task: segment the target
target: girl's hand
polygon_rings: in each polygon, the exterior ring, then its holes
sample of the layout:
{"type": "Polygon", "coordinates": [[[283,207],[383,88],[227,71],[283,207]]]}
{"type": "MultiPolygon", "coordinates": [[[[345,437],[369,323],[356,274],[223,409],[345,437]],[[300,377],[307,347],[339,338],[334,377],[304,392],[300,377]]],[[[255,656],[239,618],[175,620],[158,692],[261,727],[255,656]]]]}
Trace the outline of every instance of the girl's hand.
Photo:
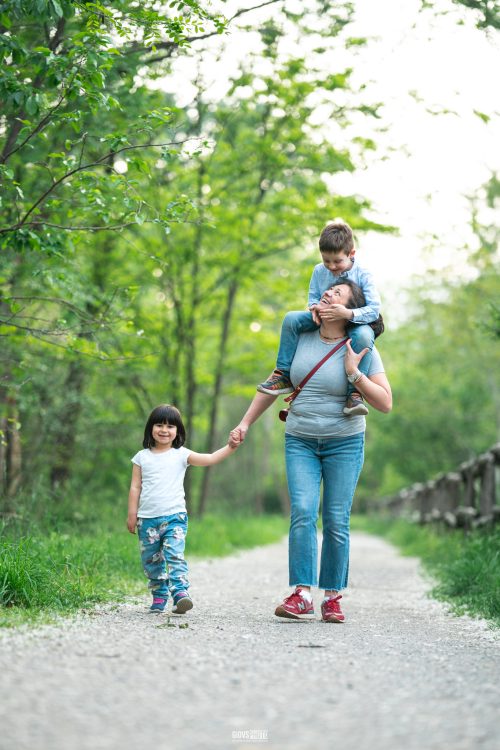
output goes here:
{"type": "Polygon", "coordinates": [[[250,427],[242,422],[230,432],[230,437],[238,441],[238,445],[242,443],[245,438],[249,428],[250,427]]]}
{"type": "Polygon", "coordinates": [[[352,350],[351,343],[352,339],[349,339],[346,343],[346,351],[344,363],[345,363],[345,370],[347,374],[354,374],[358,368],[358,366],[363,357],[369,350],[368,348],[365,348],[358,354],[352,350]]]}
{"type": "Polygon", "coordinates": [[[129,514],[127,518],[127,528],[130,533],[134,534],[136,533],[137,519],[137,513],[133,513],[135,514],[129,514]]]}
{"type": "Polygon", "coordinates": [[[235,429],[230,432],[228,443],[229,448],[234,449],[238,448],[242,441],[240,435],[239,430],[235,429]]]}

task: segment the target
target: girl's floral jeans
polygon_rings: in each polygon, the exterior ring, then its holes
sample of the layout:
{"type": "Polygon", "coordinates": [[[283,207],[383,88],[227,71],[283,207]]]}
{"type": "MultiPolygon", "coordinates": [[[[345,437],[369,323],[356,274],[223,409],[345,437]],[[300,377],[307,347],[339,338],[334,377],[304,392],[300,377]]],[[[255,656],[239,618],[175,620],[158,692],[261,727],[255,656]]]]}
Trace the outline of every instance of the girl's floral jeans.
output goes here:
{"type": "Polygon", "coordinates": [[[188,523],[188,514],[184,512],[171,515],[152,518],[138,518],[137,526],[143,570],[149,581],[149,587],[152,591],[154,597],[168,598],[169,590],[173,597],[178,591],[187,591],[189,587],[187,564],[184,557],[185,541],[188,523]]]}

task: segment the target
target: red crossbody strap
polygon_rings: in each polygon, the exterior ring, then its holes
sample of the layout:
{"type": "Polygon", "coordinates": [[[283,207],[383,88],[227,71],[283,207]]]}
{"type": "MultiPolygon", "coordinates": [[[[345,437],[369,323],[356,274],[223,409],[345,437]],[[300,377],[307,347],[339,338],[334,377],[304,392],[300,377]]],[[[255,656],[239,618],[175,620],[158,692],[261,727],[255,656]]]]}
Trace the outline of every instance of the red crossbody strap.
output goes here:
{"type": "Polygon", "coordinates": [[[301,382],[295,389],[288,397],[284,399],[285,402],[290,403],[298,396],[300,392],[308,381],[331,356],[343,346],[344,346],[349,339],[345,338],[329,351],[315,366],[305,377],[301,382]]]}

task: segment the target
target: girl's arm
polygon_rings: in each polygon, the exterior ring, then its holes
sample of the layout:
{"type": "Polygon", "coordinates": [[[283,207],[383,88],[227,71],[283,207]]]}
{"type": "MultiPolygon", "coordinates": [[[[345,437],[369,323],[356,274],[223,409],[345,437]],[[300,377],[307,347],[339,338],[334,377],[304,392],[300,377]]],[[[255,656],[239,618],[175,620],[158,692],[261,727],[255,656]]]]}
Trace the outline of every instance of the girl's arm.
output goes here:
{"type": "MultiPolygon", "coordinates": [[[[390,385],[385,373],[380,373],[368,376],[363,375],[354,385],[355,390],[361,394],[371,406],[380,411],[386,413],[390,412],[392,408],[392,394],[390,385]]],[[[345,368],[347,375],[355,373],[362,358],[369,350],[364,348],[358,355],[353,351],[349,340],[346,345],[345,368]]]]}
{"type": "Polygon", "coordinates": [[[238,425],[231,432],[231,438],[238,439],[242,442],[244,440],[249,428],[274,402],[277,397],[273,395],[257,392],[252,401],[247,411],[238,425]]]}
{"type": "Polygon", "coordinates": [[[212,453],[201,454],[203,453],[190,452],[188,459],[188,464],[194,466],[199,466],[203,467],[215,465],[226,459],[230,455],[235,452],[239,444],[238,440],[231,438],[230,443],[222,448],[212,453]]]}
{"type": "Polygon", "coordinates": [[[142,476],[141,467],[135,464],[133,464],[132,476],[128,501],[128,508],[127,527],[130,533],[136,534],[137,514],[142,483],[142,476]]]}

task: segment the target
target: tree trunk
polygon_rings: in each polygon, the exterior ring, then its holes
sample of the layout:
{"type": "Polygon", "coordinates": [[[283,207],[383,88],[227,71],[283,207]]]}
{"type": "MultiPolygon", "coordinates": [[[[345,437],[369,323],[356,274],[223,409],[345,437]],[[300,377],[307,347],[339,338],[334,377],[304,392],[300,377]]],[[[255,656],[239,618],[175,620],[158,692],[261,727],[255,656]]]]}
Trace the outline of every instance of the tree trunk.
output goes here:
{"type": "MultiPolygon", "coordinates": [[[[229,335],[229,328],[235,299],[239,284],[238,279],[233,278],[228,289],[227,297],[219,346],[218,357],[216,367],[211,406],[209,434],[207,439],[206,452],[214,452],[215,446],[216,428],[225,362],[227,343],[229,335]]],[[[210,467],[207,467],[204,472],[198,506],[198,515],[202,516],[206,509],[209,488],[210,472],[210,467]]]]}
{"type": "Polygon", "coordinates": [[[81,400],[85,378],[85,373],[80,360],[74,360],[70,364],[64,387],[65,398],[64,407],[61,413],[55,436],[52,465],[50,471],[50,481],[52,489],[55,490],[63,488],[70,476],[76,441],[76,428],[81,408],[81,400]]]}
{"type": "Polygon", "coordinates": [[[7,514],[15,511],[14,498],[20,486],[22,477],[22,450],[19,426],[19,416],[17,402],[14,396],[7,393],[4,403],[4,414],[1,420],[1,433],[0,438],[2,442],[0,453],[0,474],[2,482],[2,496],[1,511],[7,514]]]}

